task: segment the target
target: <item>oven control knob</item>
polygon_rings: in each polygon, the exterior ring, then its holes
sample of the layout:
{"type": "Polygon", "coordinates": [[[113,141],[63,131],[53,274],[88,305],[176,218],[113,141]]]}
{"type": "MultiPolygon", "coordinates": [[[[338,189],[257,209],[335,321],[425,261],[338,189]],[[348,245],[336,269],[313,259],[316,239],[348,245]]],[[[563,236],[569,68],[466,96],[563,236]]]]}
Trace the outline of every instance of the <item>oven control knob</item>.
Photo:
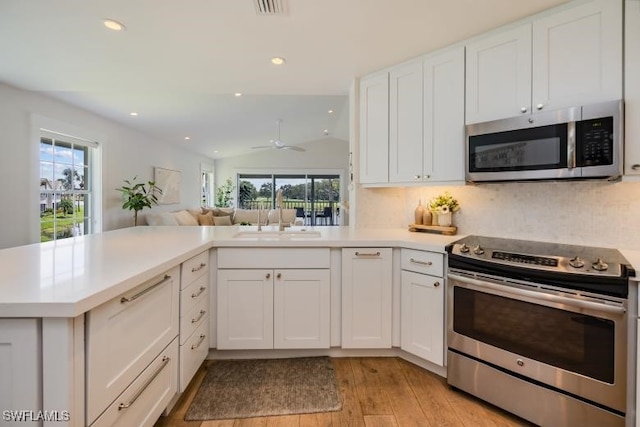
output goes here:
{"type": "Polygon", "coordinates": [[[580,268],[584,267],[584,260],[577,256],[571,259],[570,258],[569,265],[572,267],[576,268],[580,268]]]}
{"type": "Polygon", "coordinates": [[[469,246],[465,243],[463,243],[459,248],[460,252],[463,253],[468,253],[470,250],[469,246]]]}
{"type": "Polygon", "coordinates": [[[474,247],[473,251],[476,255],[480,255],[484,254],[485,251],[484,250],[480,245],[478,245],[474,247]]]}
{"type": "Polygon", "coordinates": [[[592,264],[592,268],[597,271],[604,271],[608,269],[608,264],[604,262],[601,258],[599,258],[592,264]]]}

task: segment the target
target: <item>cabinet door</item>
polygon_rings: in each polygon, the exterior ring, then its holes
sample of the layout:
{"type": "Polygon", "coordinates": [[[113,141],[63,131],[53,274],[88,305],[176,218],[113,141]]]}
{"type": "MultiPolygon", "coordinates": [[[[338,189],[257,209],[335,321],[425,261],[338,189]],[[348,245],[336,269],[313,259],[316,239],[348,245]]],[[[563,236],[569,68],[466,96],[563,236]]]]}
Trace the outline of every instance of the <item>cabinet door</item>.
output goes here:
{"type": "Polygon", "coordinates": [[[624,171],[625,175],[640,175],[640,77],[640,31],[640,0],[626,0],[625,5],[625,72],[624,95],[625,103],[624,107],[625,119],[625,162],[624,171]]]}
{"type": "Polygon", "coordinates": [[[440,366],[444,366],[444,284],[442,278],[411,272],[403,270],[401,274],[401,348],[410,353],[434,363],[440,366]]]}
{"type": "Polygon", "coordinates": [[[305,270],[276,270],[274,282],[274,348],[329,348],[330,340],[330,273],[328,269],[305,270]]]}
{"type": "Polygon", "coordinates": [[[479,40],[471,42],[466,46],[466,123],[474,123],[515,116],[530,112],[531,100],[531,24],[525,24],[518,27],[485,37],[479,40]]]}
{"type": "MultiPolygon", "coordinates": [[[[31,410],[36,412],[42,408],[42,404],[40,396],[42,390],[41,375],[41,356],[39,324],[37,319],[0,319],[0,409],[8,411],[20,411],[31,410]]],[[[38,421],[28,422],[17,419],[15,425],[33,426],[40,425],[38,421]]],[[[12,425],[11,419],[3,419],[12,425]]]]}
{"type": "Polygon", "coordinates": [[[622,2],[618,0],[597,0],[562,11],[534,21],[533,26],[533,105],[536,110],[550,110],[602,101],[622,99],[622,2]]]}
{"type": "Polygon", "coordinates": [[[422,152],[423,148],[423,73],[421,61],[416,61],[394,68],[389,72],[390,88],[389,111],[389,182],[413,182],[422,180],[423,172],[422,152]]]}
{"type": "Polygon", "coordinates": [[[217,278],[218,294],[217,305],[218,325],[217,334],[217,349],[273,349],[273,270],[229,270],[219,269],[217,278]]]}
{"type": "Polygon", "coordinates": [[[388,248],[351,248],[342,250],[342,348],[391,348],[392,315],[391,311],[392,297],[392,250],[388,248]]]}
{"type": "Polygon", "coordinates": [[[360,83],[360,142],[359,146],[360,152],[360,183],[381,183],[388,182],[389,106],[389,83],[387,72],[362,79],[360,83]]]}
{"type": "Polygon", "coordinates": [[[449,181],[464,180],[464,154],[465,138],[464,115],[464,47],[457,47],[426,59],[423,66],[424,72],[424,131],[423,154],[423,179],[430,181],[449,181]]]}

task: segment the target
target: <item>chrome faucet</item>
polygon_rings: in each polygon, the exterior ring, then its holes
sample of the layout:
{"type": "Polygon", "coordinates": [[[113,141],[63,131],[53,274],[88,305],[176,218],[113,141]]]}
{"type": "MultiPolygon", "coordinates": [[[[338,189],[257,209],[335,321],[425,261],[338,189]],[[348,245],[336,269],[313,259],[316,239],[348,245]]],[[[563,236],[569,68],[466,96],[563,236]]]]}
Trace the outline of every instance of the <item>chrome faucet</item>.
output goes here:
{"type": "Polygon", "coordinates": [[[285,227],[283,222],[282,221],[282,208],[280,205],[279,210],[279,231],[284,231],[285,227]]]}
{"type": "Polygon", "coordinates": [[[261,214],[262,207],[260,206],[258,206],[258,226],[257,231],[262,231],[261,220],[260,214],[261,214]]]}

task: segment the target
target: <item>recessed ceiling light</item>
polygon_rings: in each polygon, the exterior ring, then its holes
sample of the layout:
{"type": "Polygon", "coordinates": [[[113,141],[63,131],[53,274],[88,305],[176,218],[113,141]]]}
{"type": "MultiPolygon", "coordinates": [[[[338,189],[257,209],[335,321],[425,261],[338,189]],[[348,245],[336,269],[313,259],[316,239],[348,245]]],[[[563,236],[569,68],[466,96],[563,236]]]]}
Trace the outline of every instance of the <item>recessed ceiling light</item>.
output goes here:
{"type": "Polygon", "coordinates": [[[330,114],[332,114],[334,111],[331,109],[329,109],[328,112],[330,114]]]}
{"type": "Polygon", "coordinates": [[[190,138],[191,137],[187,136],[183,138],[186,140],[190,140],[190,138]]]}
{"type": "Polygon", "coordinates": [[[325,137],[326,136],[329,134],[329,130],[328,129],[324,129],[323,134],[324,132],[325,137]]]}
{"type": "Polygon", "coordinates": [[[120,31],[125,29],[126,27],[121,23],[115,20],[109,19],[105,19],[103,22],[104,26],[111,30],[116,31],[120,31]]]}
{"type": "Polygon", "coordinates": [[[133,116],[138,116],[138,113],[136,112],[131,112],[130,115],[133,116]]]}
{"type": "Polygon", "coordinates": [[[212,151],[215,153],[213,154],[216,154],[220,152],[217,150],[212,151]]]}
{"type": "Polygon", "coordinates": [[[275,57],[271,59],[271,62],[276,65],[282,65],[286,62],[284,58],[280,57],[275,57]]]}
{"type": "Polygon", "coordinates": [[[242,95],[242,93],[238,92],[237,91],[234,95],[237,97],[243,96],[242,95]]]}

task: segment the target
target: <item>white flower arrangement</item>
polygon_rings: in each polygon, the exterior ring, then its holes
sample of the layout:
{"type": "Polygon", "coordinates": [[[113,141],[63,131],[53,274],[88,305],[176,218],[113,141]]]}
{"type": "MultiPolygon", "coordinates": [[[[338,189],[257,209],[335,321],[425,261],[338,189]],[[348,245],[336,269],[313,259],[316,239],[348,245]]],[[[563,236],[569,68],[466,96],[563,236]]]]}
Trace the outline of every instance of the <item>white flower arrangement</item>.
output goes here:
{"type": "Polygon", "coordinates": [[[458,201],[448,192],[444,193],[431,199],[428,205],[430,211],[439,214],[445,214],[449,212],[457,212],[460,208],[458,201]]]}

